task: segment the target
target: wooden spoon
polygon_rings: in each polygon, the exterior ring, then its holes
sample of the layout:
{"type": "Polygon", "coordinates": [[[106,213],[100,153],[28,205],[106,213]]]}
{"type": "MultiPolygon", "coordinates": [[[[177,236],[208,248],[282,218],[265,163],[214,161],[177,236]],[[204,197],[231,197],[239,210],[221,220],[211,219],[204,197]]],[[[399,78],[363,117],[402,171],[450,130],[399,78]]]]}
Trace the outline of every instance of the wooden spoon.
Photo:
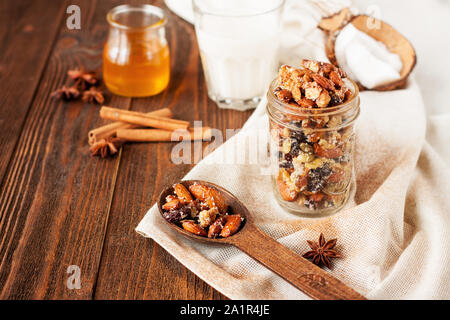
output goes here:
{"type": "MultiPolygon", "coordinates": [[[[214,188],[222,194],[232,213],[241,215],[244,219],[241,229],[235,234],[227,238],[220,238],[212,239],[196,235],[187,231],[180,227],[163,219],[173,230],[195,240],[208,243],[217,243],[230,244],[235,246],[247,254],[314,299],[334,300],[338,299],[355,300],[366,300],[366,298],[331,275],[278,242],[260,230],[256,227],[248,210],[233,194],[221,187],[209,182],[197,180],[188,180],[180,182],[187,188],[195,183],[214,188]]],[[[165,202],[165,197],[173,193],[173,188],[169,187],[161,192],[157,202],[160,214],[163,214],[162,206],[165,202]]]]}

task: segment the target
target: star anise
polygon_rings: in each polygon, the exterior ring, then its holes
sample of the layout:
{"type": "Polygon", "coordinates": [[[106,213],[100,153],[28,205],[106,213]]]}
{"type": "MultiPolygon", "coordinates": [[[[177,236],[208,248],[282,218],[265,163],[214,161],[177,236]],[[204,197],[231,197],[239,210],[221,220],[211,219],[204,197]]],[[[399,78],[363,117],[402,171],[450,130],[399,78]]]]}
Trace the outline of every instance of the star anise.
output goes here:
{"type": "Polygon", "coordinates": [[[303,257],[310,260],[315,264],[319,266],[322,264],[326,266],[330,269],[330,258],[339,258],[342,256],[333,249],[337,243],[337,239],[333,239],[326,242],[322,232],[319,237],[318,243],[309,240],[307,241],[309,245],[312,250],[305,253],[303,257]]]}
{"type": "Polygon", "coordinates": [[[97,85],[99,82],[99,78],[98,78],[96,73],[92,71],[86,71],[78,69],[73,69],[75,70],[70,70],[67,72],[68,76],[72,79],[78,89],[82,91],[88,89],[89,87],[97,85]]]}
{"type": "Polygon", "coordinates": [[[52,93],[51,96],[60,99],[64,99],[62,100],[68,101],[76,99],[80,97],[80,91],[75,87],[68,87],[64,86],[52,93]]]}
{"type": "Polygon", "coordinates": [[[94,87],[91,87],[90,89],[83,92],[82,99],[85,102],[101,104],[103,104],[104,100],[104,99],[103,95],[101,91],[94,87]]]}
{"type": "Polygon", "coordinates": [[[108,158],[106,157],[112,156],[117,153],[120,148],[124,142],[124,141],[117,138],[105,138],[107,139],[102,139],[100,140],[90,147],[91,155],[94,156],[99,156],[103,158],[108,158]]]}

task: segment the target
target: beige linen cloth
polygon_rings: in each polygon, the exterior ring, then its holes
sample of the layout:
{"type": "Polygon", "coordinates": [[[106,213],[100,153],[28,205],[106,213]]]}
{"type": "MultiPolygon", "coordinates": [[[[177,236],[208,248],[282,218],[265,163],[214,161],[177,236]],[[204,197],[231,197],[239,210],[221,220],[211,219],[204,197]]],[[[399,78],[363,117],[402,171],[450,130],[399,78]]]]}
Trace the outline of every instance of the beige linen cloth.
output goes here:
{"type": "MultiPolygon", "coordinates": [[[[256,163],[247,160],[253,153],[245,142],[258,140],[260,156],[267,140],[268,120],[265,110],[266,100],[262,101],[241,131],[209,155],[189,172],[185,179],[204,179],[223,186],[245,203],[259,227],[281,243],[301,255],[308,250],[306,239],[316,240],[321,232],[329,239],[338,238],[337,248],[344,258],[334,260],[330,273],[370,299],[450,299],[449,253],[450,249],[450,173],[448,153],[436,151],[436,146],[449,147],[448,116],[430,119],[434,146],[425,140],[426,130],[426,116],[421,94],[415,80],[411,78],[406,89],[387,92],[361,92],[361,113],[356,126],[356,152],[355,156],[356,184],[349,203],[342,211],[328,218],[316,219],[303,219],[282,210],[273,197],[270,176],[266,174],[264,156],[256,163]],[[225,159],[241,158],[244,154],[247,163],[233,164],[225,159]]],[[[135,230],[140,234],[153,239],[199,277],[231,299],[307,299],[306,295],[234,247],[196,243],[180,236],[166,226],[156,208],[152,207],[135,230]]],[[[310,58],[323,56],[320,37],[312,36],[310,58]]]]}

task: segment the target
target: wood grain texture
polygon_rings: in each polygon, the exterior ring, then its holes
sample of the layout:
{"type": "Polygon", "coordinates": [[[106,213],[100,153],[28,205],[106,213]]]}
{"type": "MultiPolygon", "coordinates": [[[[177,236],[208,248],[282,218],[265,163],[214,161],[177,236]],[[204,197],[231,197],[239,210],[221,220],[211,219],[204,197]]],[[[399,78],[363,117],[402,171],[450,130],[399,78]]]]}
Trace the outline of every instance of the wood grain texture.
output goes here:
{"type": "Polygon", "coordinates": [[[0,183],[4,176],[11,156],[14,150],[30,105],[53,46],[62,17],[64,3],[62,1],[56,2],[51,6],[47,6],[47,2],[42,0],[36,1],[0,1],[0,19],[1,23],[0,34],[0,147],[0,183]]]}
{"type": "MultiPolygon", "coordinates": [[[[93,294],[109,212],[120,156],[110,161],[104,162],[90,158],[87,143],[87,132],[93,124],[100,123],[97,107],[80,102],[66,103],[50,98],[50,93],[67,81],[66,74],[68,69],[84,66],[89,69],[100,68],[102,43],[107,31],[103,21],[111,3],[86,1],[75,1],[82,9],[82,31],[68,31],[62,23],[58,38],[26,119],[0,191],[0,298],[17,299],[66,299],[91,299],[93,294]],[[81,290],[69,290],[66,285],[67,269],[71,265],[78,265],[81,269],[81,290]]],[[[129,99],[113,97],[111,102],[118,106],[129,106],[129,99]]],[[[46,1],[48,7],[55,3],[46,1]]]]}
{"type": "Polygon", "coordinates": [[[329,273],[298,255],[293,251],[261,231],[252,223],[247,223],[239,238],[235,237],[229,237],[230,243],[232,243],[241,250],[274,272],[312,298],[319,300],[366,300],[366,298],[334,277],[329,273]]]}
{"type": "MultiPolygon", "coordinates": [[[[95,298],[100,299],[221,299],[225,298],[190,272],[150,239],[144,239],[133,230],[155,201],[159,192],[169,184],[181,179],[195,164],[176,165],[171,162],[170,156],[174,143],[135,143],[124,147],[114,195],[96,290],[95,298]]],[[[132,100],[131,110],[145,112],[168,106],[173,112],[175,118],[190,120],[202,120],[204,125],[222,130],[240,128],[251,113],[220,109],[208,98],[194,30],[190,24],[169,13],[168,38],[171,51],[171,81],[167,90],[160,95],[150,98],[132,100]]],[[[162,1],[158,1],[156,5],[162,5],[162,1]]]]}
{"type": "MultiPolygon", "coordinates": [[[[194,165],[176,165],[170,162],[171,143],[139,144],[127,144],[116,158],[106,160],[89,157],[87,132],[103,123],[98,114],[100,108],[79,102],[65,103],[50,98],[50,93],[68,81],[65,75],[68,69],[83,67],[101,70],[101,53],[108,29],[105,17],[108,10],[124,1],[116,0],[74,0],[69,3],[81,6],[82,30],[68,31],[63,21],[68,1],[14,1],[17,6],[1,4],[1,14],[8,22],[8,29],[0,29],[0,38],[12,47],[0,52],[0,76],[3,84],[4,76],[18,73],[26,88],[19,99],[10,95],[13,91],[12,85],[0,88],[2,116],[8,115],[8,119],[2,118],[0,145],[4,149],[0,161],[0,207],[0,299],[144,299],[217,299],[225,298],[199,279],[151,240],[142,238],[133,230],[154,201],[156,195],[166,184],[181,178],[194,165]],[[81,290],[69,290],[66,285],[67,269],[71,264],[81,267],[81,290]],[[26,33],[34,27],[39,32],[31,37],[17,40],[14,36],[22,25],[26,33]],[[28,21],[40,21],[30,27],[18,17],[26,12],[28,21]],[[10,101],[18,101],[17,111],[10,101]],[[18,50],[27,56],[17,55],[18,50]]],[[[140,111],[148,111],[165,107],[171,108],[176,117],[188,120],[203,120],[205,125],[221,129],[241,127],[251,113],[217,109],[214,103],[208,100],[193,27],[171,13],[168,34],[172,57],[171,81],[168,89],[156,97],[143,99],[131,99],[108,95],[105,103],[115,107],[140,111]]],[[[153,1],[156,5],[164,6],[163,0],[153,1]]],[[[149,1],[127,1],[131,3],[146,3],[149,1]]]]}

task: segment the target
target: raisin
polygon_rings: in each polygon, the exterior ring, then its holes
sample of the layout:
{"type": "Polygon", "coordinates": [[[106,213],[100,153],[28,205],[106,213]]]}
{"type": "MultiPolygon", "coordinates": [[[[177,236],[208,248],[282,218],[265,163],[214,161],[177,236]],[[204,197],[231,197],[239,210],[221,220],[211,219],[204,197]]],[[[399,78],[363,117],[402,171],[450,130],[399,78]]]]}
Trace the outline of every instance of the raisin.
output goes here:
{"type": "Polygon", "coordinates": [[[163,213],[164,218],[169,222],[173,223],[177,223],[181,220],[184,219],[190,215],[191,211],[192,210],[188,207],[185,206],[179,209],[172,209],[163,213]]]}
{"type": "Polygon", "coordinates": [[[309,199],[304,201],[304,206],[307,208],[312,210],[316,210],[317,209],[317,205],[315,201],[309,200],[309,199]]]}
{"type": "Polygon", "coordinates": [[[289,162],[291,162],[293,159],[293,157],[291,153],[287,153],[289,154],[285,154],[284,159],[289,162]]]}
{"type": "Polygon", "coordinates": [[[298,121],[290,121],[289,123],[294,126],[300,128],[302,128],[302,121],[300,120],[298,121]]]}
{"type": "Polygon", "coordinates": [[[332,91],[329,92],[331,99],[329,105],[329,106],[333,106],[341,104],[343,101],[339,96],[332,91]]]}
{"type": "Polygon", "coordinates": [[[279,163],[279,167],[282,168],[288,169],[293,168],[293,166],[292,162],[288,161],[282,161],[279,163]]]}
{"type": "Polygon", "coordinates": [[[332,171],[329,167],[328,164],[324,164],[323,166],[315,169],[310,170],[308,173],[308,177],[307,190],[310,192],[315,193],[322,190],[324,187],[326,183],[326,179],[331,175],[332,171]]]}
{"type": "Polygon", "coordinates": [[[292,157],[297,157],[301,149],[300,148],[300,144],[297,140],[293,140],[291,144],[291,149],[289,153],[292,157]]]}
{"type": "Polygon", "coordinates": [[[292,131],[290,135],[290,138],[295,140],[299,143],[304,142],[306,141],[306,137],[303,131],[292,131]]]}

